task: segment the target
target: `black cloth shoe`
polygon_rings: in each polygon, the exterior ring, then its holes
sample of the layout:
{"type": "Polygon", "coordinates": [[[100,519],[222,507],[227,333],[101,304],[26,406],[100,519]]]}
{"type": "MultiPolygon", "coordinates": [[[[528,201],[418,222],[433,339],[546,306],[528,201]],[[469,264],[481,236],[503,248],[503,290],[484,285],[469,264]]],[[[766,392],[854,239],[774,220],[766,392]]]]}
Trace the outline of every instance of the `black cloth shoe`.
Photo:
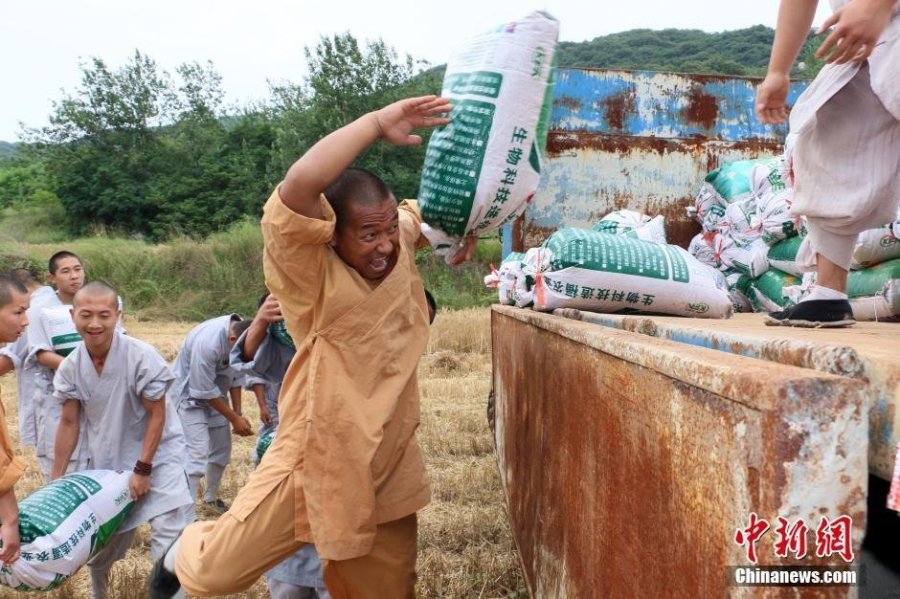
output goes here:
{"type": "Polygon", "coordinates": [[[218,513],[223,514],[228,511],[229,507],[221,498],[218,498],[214,501],[204,501],[204,506],[210,510],[218,513]]]}
{"type": "Polygon", "coordinates": [[[148,580],[148,595],[149,599],[170,599],[178,592],[181,587],[180,583],[176,575],[165,568],[163,564],[165,558],[177,540],[180,539],[180,532],[177,538],[172,542],[163,554],[154,564],[151,570],[148,580]]]}
{"type": "Polygon", "coordinates": [[[819,328],[831,327],[832,328],[853,326],[855,322],[849,300],[809,300],[795,305],[782,311],[769,313],[764,322],[771,326],[791,326],[796,327],[819,328]]]}

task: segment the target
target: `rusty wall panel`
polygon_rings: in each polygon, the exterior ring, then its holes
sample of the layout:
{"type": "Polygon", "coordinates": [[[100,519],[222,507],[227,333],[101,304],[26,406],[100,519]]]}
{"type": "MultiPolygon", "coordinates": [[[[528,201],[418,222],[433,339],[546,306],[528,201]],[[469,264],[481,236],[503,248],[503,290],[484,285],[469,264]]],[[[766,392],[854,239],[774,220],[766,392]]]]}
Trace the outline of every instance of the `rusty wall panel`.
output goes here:
{"type": "Polygon", "coordinates": [[[900,362],[896,358],[900,351],[900,340],[894,323],[861,323],[850,329],[840,329],[833,337],[830,331],[801,330],[793,329],[786,333],[780,328],[764,327],[761,314],[737,314],[727,323],[718,322],[714,324],[698,319],[604,314],[568,309],[558,309],[554,314],[599,325],[626,330],[717,350],[854,378],[864,382],[870,421],[868,448],[869,472],[889,482],[894,471],[895,449],[900,441],[900,362]]]}
{"type": "MultiPolygon", "coordinates": [[[[542,182],[523,218],[523,227],[512,243],[518,250],[540,244],[552,230],[565,226],[590,226],[610,210],[629,208],[668,217],[670,241],[683,245],[700,229],[685,217],[683,208],[691,202],[705,174],[725,161],[780,152],[786,128],[762,126],[752,114],[757,79],[663,73],[572,69],[558,69],[542,182]]],[[[789,100],[792,104],[806,83],[793,83],[789,100]]]]}
{"type": "MultiPolygon", "coordinates": [[[[717,352],[530,311],[494,306],[492,316],[495,440],[513,529],[531,595],[536,598],[585,599],[596,597],[845,597],[848,589],[835,587],[810,591],[729,586],[727,566],[748,564],[742,548],[733,542],[733,535],[753,511],[774,522],[777,516],[810,521],[847,514],[854,518],[856,550],[865,524],[866,457],[849,449],[866,442],[866,413],[859,381],[717,352]]],[[[760,564],[788,565],[793,562],[775,557],[770,536],[759,545],[760,564]]]]}

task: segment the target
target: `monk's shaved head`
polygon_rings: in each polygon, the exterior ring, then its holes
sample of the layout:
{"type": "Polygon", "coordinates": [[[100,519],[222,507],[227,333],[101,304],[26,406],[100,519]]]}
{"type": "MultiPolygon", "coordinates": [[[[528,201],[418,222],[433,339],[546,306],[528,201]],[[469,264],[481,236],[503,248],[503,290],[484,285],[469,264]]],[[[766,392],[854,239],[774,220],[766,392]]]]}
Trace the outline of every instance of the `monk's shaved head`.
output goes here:
{"type": "Polygon", "coordinates": [[[25,295],[29,292],[24,285],[8,272],[0,273],[0,307],[5,306],[11,302],[16,298],[16,294],[25,295]]]}
{"type": "Polygon", "coordinates": [[[118,308],[118,293],[111,285],[99,280],[87,283],[76,292],[73,299],[73,305],[78,306],[80,299],[89,297],[94,298],[105,297],[109,297],[112,305],[118,308]]]}

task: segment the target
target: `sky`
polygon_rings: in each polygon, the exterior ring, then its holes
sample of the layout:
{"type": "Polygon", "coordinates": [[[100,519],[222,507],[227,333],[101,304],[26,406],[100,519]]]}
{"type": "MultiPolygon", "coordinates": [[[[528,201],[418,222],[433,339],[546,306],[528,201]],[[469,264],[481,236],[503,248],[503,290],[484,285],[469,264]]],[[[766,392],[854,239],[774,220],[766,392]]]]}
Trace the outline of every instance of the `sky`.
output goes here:
{"type": "MultiPolygon", "coordinates": [[[[269,83],[302,82],[305,74],[303,48],[315,46],[320,37],[348,31],[360,41],[381,39],[400,53],[438,65],[446,62],[452,51],[474,35],[537,10],[547,11],[560,22],[560,40],[576,42],[635,28],[691,28],[712,32],[743,28],[758,24],[774,26],[779,0],[476,0],[444,0],[440,2],[396,0],[369,1],[309,0],[216,0],[0,0],[0,141],[17,141],[21,123],[33,128],[47,124],[53,101],[77,90],[81,76],[80,65],[97,56],[114,69],[124,64],[136,49],[155,60],[160,67],[172,74],[180,63],[211,61],[221,75],[228,102],[244,105],[269,98],[269,83]]],[[[815,23],[821,23],[828,16],[827,2],[821,2],[815,23]]]]}

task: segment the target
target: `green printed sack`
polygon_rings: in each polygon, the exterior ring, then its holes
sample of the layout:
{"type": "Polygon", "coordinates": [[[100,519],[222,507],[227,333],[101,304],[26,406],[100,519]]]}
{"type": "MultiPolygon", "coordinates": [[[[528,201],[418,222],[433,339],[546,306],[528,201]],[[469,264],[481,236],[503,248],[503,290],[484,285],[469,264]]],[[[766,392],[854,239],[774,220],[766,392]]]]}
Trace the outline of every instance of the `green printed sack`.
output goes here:
{"type": "Polygon", "coordinates": [[[502,261],[499,269],[492,269],[492,272],[484,277],[485,287],[498,289],[498,303],[505,305],[511,305],[515,304],[515,289],[517,280],[523,275],[521,269],[525,254],[520,252],[510,252],[502,261]]]}
{"type": "Polygon", "coordinates": [[[745,292],[757,312],[769,312],[781,310],[794,304],[796,300],[790,292],[789,288],[800,285],[801,281],[799,277],[774,268],[770,268],[760,276],[749,281],[749,290],[745,292]]]}
{"type": "Polygon", "coordinates": [[[701,263],[680,247],[576,228],[564,228],[551,235],[541,248],[531,249],[526,255],[526,272],[535,271],[533,299],[535,309],[547,311],[567,307],[603,312],[633,311],[671,314],[707,318],[728,318],[733,313],[724,274],[701,263]]]}
{"type": "Polygon", "coordinates": [[[496,229],[521,214],[538,186],[552,98],[552,64],[559,27],[557,20],[542,12],[534,12],[519,21],[509,23],[474,38],[449,60],[441,93],[452,100],[451,123],[436,130],[430,138],[423,167],[418,200],[424,222],[422,230],[438,253],[449,257],[452,247],[466,235],[480,235],[496,229]]]}
{"type": "Polygon", "coordinates": [[[277,341],[290,348],[296,350],[296,347],[292,338],[287,331],[284,321],[280,321],[269,324],[268,331],[273,337],[277,341]]]}
{"type": "Polygon", "coordinates": [[[758,165],[771,164],[775,158],[770,156],[754,159],[729,162],[710,172],[705,178],[705,182],[712,186],[720,203],[727,205],[731,203],[749,198],[752,194],[754,168],[758,165]]]}
{"type": "Polygon", "coordinates": [[[666,243],[665,224],[665,217],[661,215],[652,218],[642,213],[626,209],[622,209],[610,213],[605,216],[592,227],[594,231],[627,236],[633,238],[662,243],[666,243]]]}
{"type": "Polygon", "coordinates": [[[803,241],[802,237],[790,237],[773,245],[768,252],[768,261],[771,266],[783,272],[798,276],[802,276],[804,271],[798,264],[796,260],[800,246],[803,241]]]}
{"type": "Polygon", "coordinates": [[[874,321],[888,319],[896,320],[900,315],[900,280],[890,280],[884,286],[881,292],[870,297],[856,297],[850,299],[851,308],[855,319],[859,321],[874,321]]]}
{"type": "Polygon", "coordinates": [[[847,282],[847,293],[850,298],[869,297],[876,295],[882,292],[887,284],[892,281],[900,280],[900,259],[894,259],[866,269],[849,272],[847,282]]]}
{"type": "Polygon", "coordinates": [[[865,231],[859,234],[853,253],[851,269],[863,269],[893,259],[900,258],[900,220],[865,231]]]}
{"type": "Polygon", "coordinates": [[[45,329],[46,337],[52,345],[54,353],[65,356],[72,352],[83,339],[76,329],[71,314],[72,305],[62,305],[42,309],[42,323],[45,329]]]}
{"type": "Polygon", "coordinates": [[[258,464],[274,441],[277,429],[275,429],[266,433],[259,438],[256,446],[255,463],[258,464]]]}
{"type": "Polygon", "coordinates": [[[103,548],[133,507],[128,486],[131,472],[103,470],[91,470],[67,475],[38,489],[19,504],[19,527],[21,543],[20,559],[11,564],[4,564],[0,570],[0,583],[17,591],[46,591],[57,587],[84,565],[103,548]]]}

